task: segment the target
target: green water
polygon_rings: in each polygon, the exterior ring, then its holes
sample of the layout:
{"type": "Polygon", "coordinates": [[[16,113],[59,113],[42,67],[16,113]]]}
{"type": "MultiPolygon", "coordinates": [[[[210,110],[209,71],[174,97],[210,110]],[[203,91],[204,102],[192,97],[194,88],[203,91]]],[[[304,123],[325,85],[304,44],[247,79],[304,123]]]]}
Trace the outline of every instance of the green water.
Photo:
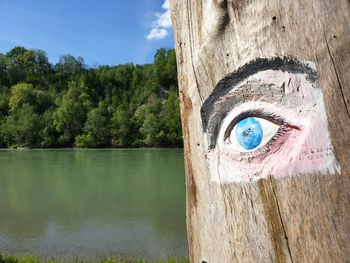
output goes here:
{"type": "Polygon", "coordinates": [[[0,253],[19,255],[33,255],[45,258],[53,257],[63,259],[77,258],[84,260],[91,260],[112,255],[124,255],[132,257],[143,257],[150,260],[161,259],[169,256],[182,257],[187,256],[187,245],[185,225],[185,191],[182,150],[143,149],[93,150],[72,150],[0,150],[0,253]]]}

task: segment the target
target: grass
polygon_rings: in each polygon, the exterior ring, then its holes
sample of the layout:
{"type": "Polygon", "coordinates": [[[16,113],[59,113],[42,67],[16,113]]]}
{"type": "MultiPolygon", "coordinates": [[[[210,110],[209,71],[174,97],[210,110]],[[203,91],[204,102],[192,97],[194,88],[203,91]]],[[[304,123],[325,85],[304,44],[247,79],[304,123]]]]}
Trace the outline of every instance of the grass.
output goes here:
{"type": "MultiPolygon", "coordinates": [[[[88,262],[105,263],[189,263],[189,259],[185,259],[179,260],[171,258],[164,260],[155,261],[155,262],[148,261],[144,259],[137,259],[135,260],[129,259],[125,257],[110,257],[102,259],[101,259],[94,261],[90,261],[88,262]]],[[[42,263],[46,262],[51,263],[59,263],[64,262],[64,261],[52,259],[47,261],[47,260],[40,259],[35,257],[28,256],[22,257],[4,256],[0,255],[0,263],[42,263]]],[[[74,260],[69,262],[73,263],[82,263],[85,261],[76,260],[74,260]]]]}

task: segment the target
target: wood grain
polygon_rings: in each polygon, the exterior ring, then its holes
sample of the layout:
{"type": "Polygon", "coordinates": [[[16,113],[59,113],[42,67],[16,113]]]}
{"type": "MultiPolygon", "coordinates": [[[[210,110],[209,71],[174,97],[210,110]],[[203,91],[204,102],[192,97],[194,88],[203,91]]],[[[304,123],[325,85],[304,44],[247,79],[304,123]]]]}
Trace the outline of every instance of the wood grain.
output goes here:
{"type": "Polygon", "coordinates": [[[192,263],[237,262],[350,262],[350,180],[350,73],[350,2],[346,0],[287,0],[283,1],[269,0],[201,0],[170,0],[177,57],[181,104],[182,122],[184,137],[187,186],[187,223],[190,257],[192,263]],[[318,174],[311,174],[278,180],[272,178],[251,183],[220,185],[211,182],[205,159],[206,152],[201,123],[200,108],[203,102],[222,78],[253,59],[289,55],[304,61],[312,61],[316,63],[320,86],[324,95],[331,137],[335,156],[341,167],[341,174],[322,176],[318,174]]]}

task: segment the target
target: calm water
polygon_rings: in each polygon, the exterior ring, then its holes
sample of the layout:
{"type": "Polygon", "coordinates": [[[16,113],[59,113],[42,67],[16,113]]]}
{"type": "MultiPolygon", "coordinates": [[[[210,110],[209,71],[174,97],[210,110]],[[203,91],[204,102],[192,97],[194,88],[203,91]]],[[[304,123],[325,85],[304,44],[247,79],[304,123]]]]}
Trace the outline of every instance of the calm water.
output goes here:
{"type": "Polygon", "coordinates": [[[152,260],[164,258],[170,256],[182,257],[187,256],[187,245],[185,225],[185,191],[182,150],[157,150],[134,149],[130,150],[0,150],[0,253],[20,255],[33,255],[45,258],[54,257],[62,259],[77,258],[87,260],[113,255],[126,255],[132,257],[142,257],[152,260]]]}

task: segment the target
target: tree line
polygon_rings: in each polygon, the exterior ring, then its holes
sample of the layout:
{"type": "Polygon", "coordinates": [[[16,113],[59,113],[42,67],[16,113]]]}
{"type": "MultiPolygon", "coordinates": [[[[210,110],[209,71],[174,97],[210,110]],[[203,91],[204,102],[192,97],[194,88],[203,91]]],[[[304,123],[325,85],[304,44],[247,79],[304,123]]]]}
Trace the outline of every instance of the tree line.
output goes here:
{"type": "Polygon", "coordinates": [[[0,54],[0,147],[37,147],[41,148],[62,147],[182,147],[182,140],[178,94],[175,49],[159,49],[156,53],[152,64],[139,65],[129,64],[113,66],[101,66],[90,68],[85,65],[83,58],[70,55],[61,56],[58,63],[54,65],[49,62],[45,52],[41,50],[29,50],[23,47],[16,47],[5,54],[0,54]]]}

